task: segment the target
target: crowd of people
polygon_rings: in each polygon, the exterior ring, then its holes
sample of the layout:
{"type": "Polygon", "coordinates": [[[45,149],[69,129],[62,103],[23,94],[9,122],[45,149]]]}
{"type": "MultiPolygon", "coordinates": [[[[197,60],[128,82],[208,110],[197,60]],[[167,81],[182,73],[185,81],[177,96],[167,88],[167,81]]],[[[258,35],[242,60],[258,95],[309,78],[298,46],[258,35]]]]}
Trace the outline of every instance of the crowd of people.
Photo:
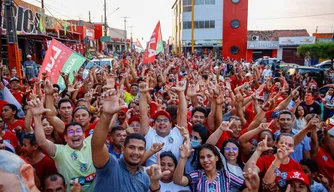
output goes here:
{"type": "Polygon", "coordinates": [[[171,192],[186,191],[211,192],[255,192],[259,191],[316,192],[334,191],[333,177],[334,168],[334,91],[331,87],[324,96],[320,95],[316,79],[296,73],[293,77],[282,72],[278,62],[273,67],[251,63],[247,65],[242,61],[225,58],[220,62],[210,55],[206,57],[158,54],[154,63],[142,64],[143,54],[132,52],[123,52],[119,58],[114,60],[112,66],[95,66],[89,70],[87,78],[83,78],[84,68],[67,74],[59,72],[66,85],[65,90],[53,83],[47,73],[40,74],[39,78],[23,71],[23,79],[14,68],[8,74],[0,64],[0,108],[1,112],[0,125],[0,191],[38,191],[53,192],[70,191],[74,192],[133,191],[171,192]],[[69,80],[73,74],[74,81],[69,80]]]}

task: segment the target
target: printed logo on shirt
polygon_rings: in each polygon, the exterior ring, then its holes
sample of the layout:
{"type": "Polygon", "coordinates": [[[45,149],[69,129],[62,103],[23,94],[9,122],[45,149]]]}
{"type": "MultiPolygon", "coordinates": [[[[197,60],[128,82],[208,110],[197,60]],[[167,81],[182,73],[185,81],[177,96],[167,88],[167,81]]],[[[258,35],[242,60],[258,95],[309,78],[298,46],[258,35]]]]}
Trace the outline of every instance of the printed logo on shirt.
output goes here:
{"type": "Polygon", "coordinates": [[[83,173],[87,172],[88,167],[87,166],[86,164],[81,164],[80,167],[80,171],[83,173]]]}
{"type": "Polygon", "coordinates": [[[91,129],[89,132],[90,137],[92,134],[93,136],[93,131],[95,130],[91,129]]]}
{"type": "Polygon", "coordinates": [[[282,172],[278,169],[276,167],[275,171],[275,175],[276,177],[280,177],[279,182],[278,180],[279,184],[279,185],[281,188],[286,186],[286,184],[287,172],[282,172]]]}
{"type": "Polygon", "coordinates": [[[328,157],[326,156],[322,156],[322,158],[326,161],[328,161],[328,157]]]}
{"type": "Polygon", "coordinates": [[[78,156],[78,155],[74,152],[70,154],[71,158],[73,161],[77,160],[78,156]]]}
{"type": "Polygon", "coordinates": [[[173,143],[174,139],[171,137],[168,138],[169,143],[173,143]]]}

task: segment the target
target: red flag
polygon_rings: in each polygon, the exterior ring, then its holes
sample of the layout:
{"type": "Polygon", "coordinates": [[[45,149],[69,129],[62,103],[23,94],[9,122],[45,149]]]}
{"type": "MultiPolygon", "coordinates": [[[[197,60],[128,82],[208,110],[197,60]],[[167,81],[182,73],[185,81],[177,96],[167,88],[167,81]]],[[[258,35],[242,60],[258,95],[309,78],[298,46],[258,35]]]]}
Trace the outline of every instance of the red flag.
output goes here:
{"type": "Polygon", "coordinates": [[[157,43],[159,42],[159,38],[161,37],[160,33],[161,33],[160,25],[160,21],[159,21],[156,26],[152,35],[149,42],[148,43],[147,47],[144,53],[144,57],[143,64],[150,63],[154,62],[156,54],[157,43]]]}

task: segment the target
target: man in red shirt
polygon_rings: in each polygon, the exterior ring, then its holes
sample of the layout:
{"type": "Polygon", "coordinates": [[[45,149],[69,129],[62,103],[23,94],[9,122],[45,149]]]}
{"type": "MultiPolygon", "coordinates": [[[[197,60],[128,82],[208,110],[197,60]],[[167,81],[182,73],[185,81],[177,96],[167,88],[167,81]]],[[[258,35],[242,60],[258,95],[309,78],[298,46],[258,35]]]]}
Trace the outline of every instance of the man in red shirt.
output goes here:
{"type": "Polygon", "coordinates": [[[32,133],[28,133],[30,134],[25,134],[23,142],[22,150],[23,154],[22,154],[27,160],[34,168],[36,174],[41,181],[42,181],[49,175],[55,173],[57,173],[57,170],[54,161],[49,157],[42,153],[39,146],[38,145],[34,134],[32,133]]]}
{"type": "Polygon", "coordinates": [[[20,82],[18,78],[16,77],[14,77],[10,79],[9,84],[10,86],[10,90],[12,94],[18,102],[22,103],[22,99],[24,94],[20,89],[20,82]]]}

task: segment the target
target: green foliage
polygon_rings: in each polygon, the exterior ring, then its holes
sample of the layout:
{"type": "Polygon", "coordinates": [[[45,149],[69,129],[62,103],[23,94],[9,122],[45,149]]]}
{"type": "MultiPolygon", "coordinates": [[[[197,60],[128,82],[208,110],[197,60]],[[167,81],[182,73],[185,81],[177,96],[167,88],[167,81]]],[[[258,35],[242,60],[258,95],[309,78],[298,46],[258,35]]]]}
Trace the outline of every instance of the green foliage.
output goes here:
{"type": "Polygon", "coordinates": [[[318,58],[328,59],[326,58],[333,60],[334,58],[334,42],[332,41],[330,42],[316,42],[315,44],[309,45],[302,45],[297,48],[297,55],[303,57],[309,56],[312,58],[320,59],[318,58]]]}

